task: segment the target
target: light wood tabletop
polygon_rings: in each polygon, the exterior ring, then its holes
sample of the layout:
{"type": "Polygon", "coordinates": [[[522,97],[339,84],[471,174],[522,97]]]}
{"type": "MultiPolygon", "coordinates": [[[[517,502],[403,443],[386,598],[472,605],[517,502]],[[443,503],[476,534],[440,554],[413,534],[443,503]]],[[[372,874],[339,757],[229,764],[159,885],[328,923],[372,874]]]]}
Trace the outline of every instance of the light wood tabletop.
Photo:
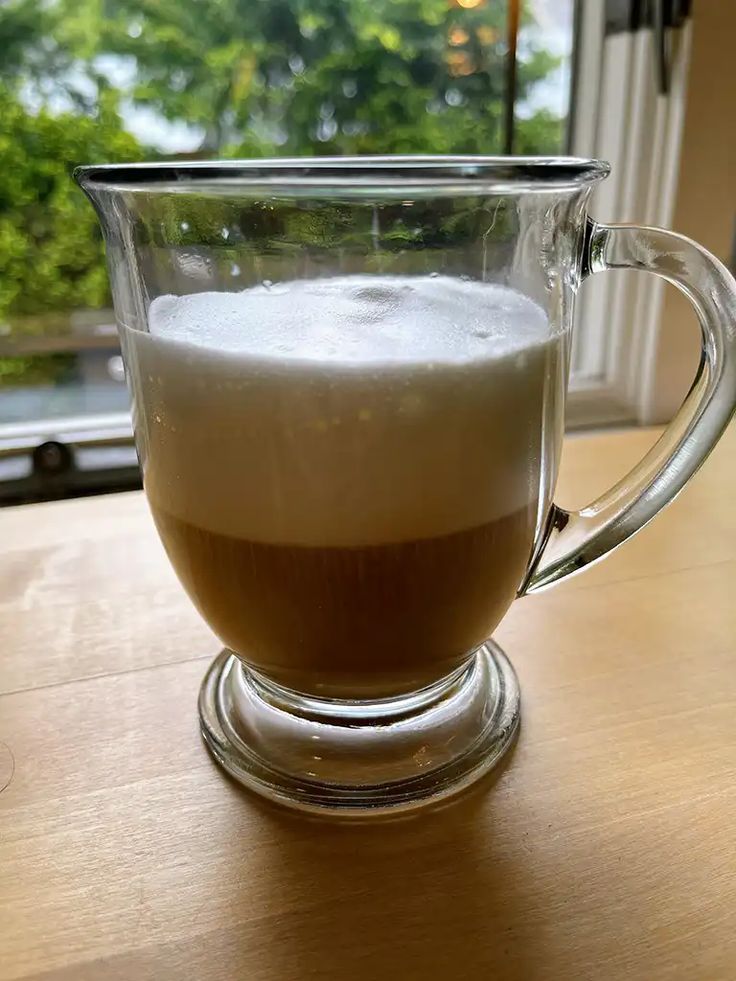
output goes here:
{"type": "MultiPolygon", "coordinates": [[[[0,511],[0,978],[250,981],[318,979],[551,979],[732,980],[736,975],[736,431],[733,427],[698,476],[665,513],[604,563],[559,587],[515,604],[497,634],[521,676],[523,725],[517,747],[497,775],[454,802],[400,821],[350,824],[309,820],[258,801],[224,776],[199,743],[196,709],[197,685],[219,646],[188,603],[167,564],[141,494],[133,493],[0,511]]],[[[612,482],[653,442],[653,431],[573,437],[566,442],[560,504],[580,504],[612,482]]]]}

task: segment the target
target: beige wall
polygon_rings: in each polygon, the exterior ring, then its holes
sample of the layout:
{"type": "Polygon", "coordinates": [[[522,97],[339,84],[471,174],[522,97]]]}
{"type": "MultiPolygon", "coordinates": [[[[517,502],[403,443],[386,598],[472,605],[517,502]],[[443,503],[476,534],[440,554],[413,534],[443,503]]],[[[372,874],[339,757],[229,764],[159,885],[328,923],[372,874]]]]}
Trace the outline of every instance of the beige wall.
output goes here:
{"type": "MultiPolygon", "coordinates": [[[[736,0],[694,0],[692,48],[678,192],[672,227],[700,242],[726,263],[730,263],[736,215],[736,0]]],[[[663,421],[671,417],[689,388],[699,359],[699,332],[691,306],[673,287],[667,287],[660,336],[658,340],[658,360],[648,417],[648,421],[663,421]]]]}

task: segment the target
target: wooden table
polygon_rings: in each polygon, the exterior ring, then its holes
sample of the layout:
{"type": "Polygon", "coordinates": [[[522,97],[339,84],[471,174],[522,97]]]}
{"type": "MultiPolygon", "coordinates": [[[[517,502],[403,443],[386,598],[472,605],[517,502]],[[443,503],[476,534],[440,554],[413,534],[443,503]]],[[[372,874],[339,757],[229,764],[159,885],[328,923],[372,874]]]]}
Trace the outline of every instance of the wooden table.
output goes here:
{"type": "MultiPolygon", "coordinates": [[[[518,746],[499,776],[453,804],[398,822],[350,825],[307,820],[261,803],[224,777],[200,744],[195,707],[198,684],[218,645],[188,604],[163,556],[141,495],[129,494],[0,511],[0,789],[0,978],[232,981],[323,979],[561,979],[724,979],[736,979],[736,429],[732,429],[704,469],[670,509],[608,561],[557,589],[515,604],[498,634],[521,676],[524,720],[518,746]]],[[[570,438],[566,446],[560,503],[581,504],[639,457],[654,435],[650,431],[570,438]]]]}

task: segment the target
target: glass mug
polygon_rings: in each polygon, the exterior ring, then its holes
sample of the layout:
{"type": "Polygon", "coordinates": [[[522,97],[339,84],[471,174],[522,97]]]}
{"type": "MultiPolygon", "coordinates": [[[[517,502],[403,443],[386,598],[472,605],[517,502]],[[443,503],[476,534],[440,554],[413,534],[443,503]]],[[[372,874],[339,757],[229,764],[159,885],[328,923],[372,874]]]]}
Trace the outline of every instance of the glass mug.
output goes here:
{"type": "Polygon", "coordinates": [[[513,600],[578,572],[626,540],[672,499],[704,460],[730,419],[736,398],[736,284],[724,267],[694,242],[665,230],[596,224],[587,214],[588,195],[609,167],[595,160],[473,157],[388,157],[205,162],[84,167],[75,175],[100,217],[133,406],[135,435],[147,495],[161,539],[184,588],[225,647],[206,673],[198,703],[203,736],[212,753],[236,779],[274,800],[304,808],[347,813],[406,809],[460,790],[495,765],[519,726],[519,688],[512,666],[490,637],[513,600]],[[574,298],[584,277],[616,267],[646,270],[670,280],[692,300],[702,328],[703,357],[696,381],[676,417],[641,463],[605,495],[577,513],[552,503],[562,439],[574,298]]]}

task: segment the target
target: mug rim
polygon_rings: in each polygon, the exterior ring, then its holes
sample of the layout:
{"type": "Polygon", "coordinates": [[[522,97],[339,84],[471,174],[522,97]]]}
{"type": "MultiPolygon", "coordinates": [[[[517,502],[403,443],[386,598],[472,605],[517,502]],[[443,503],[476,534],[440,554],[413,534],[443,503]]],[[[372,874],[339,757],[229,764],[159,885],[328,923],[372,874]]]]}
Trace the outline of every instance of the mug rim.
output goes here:
{"type": "Polygon", "coordinates": [[[448,189],[448,185],[458,189],[521,190],[577,188],[605,178],[610,172],[610,164],[600,159],[569,156],[403,155],[379,156],[315,156],[250,159],[166,161],[84,165],[73,170],[73,177],[84,190],[159,191],[167,189],[181,192],[193,186],[200,191],[205,185],[213,190],[237,187],[269,186],[283,189],[300,188],[379,190],[399,186],[448,189]]]}

